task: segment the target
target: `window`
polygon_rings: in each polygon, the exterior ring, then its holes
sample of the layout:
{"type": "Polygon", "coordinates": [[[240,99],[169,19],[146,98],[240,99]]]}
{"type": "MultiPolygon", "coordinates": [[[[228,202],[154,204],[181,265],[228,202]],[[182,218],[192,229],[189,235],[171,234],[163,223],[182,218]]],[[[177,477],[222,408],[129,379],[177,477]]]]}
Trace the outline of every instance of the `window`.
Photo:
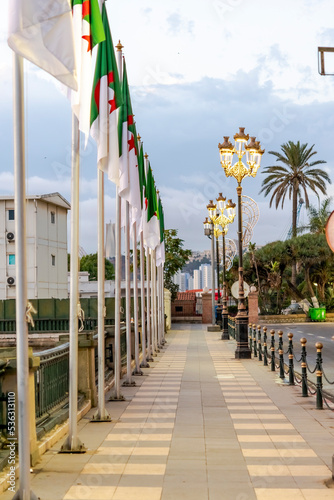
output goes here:
{"type": "Polygon", "coordinates": [[[8,265],[13,266],[11,265],[15,265],[15,254],[8,254],[8,265]]]}
{"type": "Polygon", "coordinates": [[[178,312],[183,312],[183,306],[175,306],[175,311],[178,312]]]}
{"type": "Polygon", "coordinates": [[[8,212],[8,220],[15,220],[15,213],[14,209],[9,209],[8,212]]]}
{"type": "Polygon", "coordinates": [[[54,224],[55,224],[55,218],[56,220],[55,212],[51,212],[51,223],[54,224]]]}
{"type": "Polygon", "coordinates": [[[56,266],[55,265],[56,258],[55,255],[51,255],[51,262],[52,266],[56,266]]]}

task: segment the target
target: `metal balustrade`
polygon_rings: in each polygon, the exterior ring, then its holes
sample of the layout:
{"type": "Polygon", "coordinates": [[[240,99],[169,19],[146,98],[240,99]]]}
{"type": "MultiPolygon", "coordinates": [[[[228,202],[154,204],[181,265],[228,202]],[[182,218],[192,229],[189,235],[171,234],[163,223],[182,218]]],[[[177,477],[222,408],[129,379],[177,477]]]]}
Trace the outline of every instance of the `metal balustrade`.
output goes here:
{"type": "Polygon", "coordinates": [[[40,358],[40,364],[35,373],[35,411],[36,419],[47,413],[68,397],[69,379],[69,344],[68,342],[60,346],[33,354],[40,358]]]}

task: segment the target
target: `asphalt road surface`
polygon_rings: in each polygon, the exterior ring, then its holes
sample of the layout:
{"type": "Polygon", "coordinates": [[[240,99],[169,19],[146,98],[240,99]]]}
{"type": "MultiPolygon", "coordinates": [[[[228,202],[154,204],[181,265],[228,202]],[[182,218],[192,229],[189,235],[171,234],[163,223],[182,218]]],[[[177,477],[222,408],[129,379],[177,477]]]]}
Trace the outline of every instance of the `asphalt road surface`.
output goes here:
{"type": "MultiPolygon", "coordinates": [[[[271,329],[275,329],[275,347],[278,348],[278,330],[283,330],[283,344],[285,354],[288,349],[288,339],[287,334],[291,332],[293,335],[293,343],[295,358],[300,359],[301,351],[301,346],[300,339],[304,337],[307,341],[306,348],[308,365],[311,371],[315,368],[316,360],[316,351],[315,344],[320,341],[323,345],[322,353],[323,361],[323,371],[327,378],[332,384],[328,383],[323,375],[323,388],[334,396],[334,340],[331,339],[334,335],[334,323],[322,323],[313,322],[309,323],[277,324],[267,324],[267,343],[269,351],[271,335],[269,333],[271,329]]],[[[297,373],[301,373],[300,363],[294,360],[294,368],[297,373]]],[[[315,374],[313,376],[308,370],[308,378],[315,383],[316,379],[315,374]]],[[[284,362],[288,365],[288,355],[284,354],[284,362]]]]}

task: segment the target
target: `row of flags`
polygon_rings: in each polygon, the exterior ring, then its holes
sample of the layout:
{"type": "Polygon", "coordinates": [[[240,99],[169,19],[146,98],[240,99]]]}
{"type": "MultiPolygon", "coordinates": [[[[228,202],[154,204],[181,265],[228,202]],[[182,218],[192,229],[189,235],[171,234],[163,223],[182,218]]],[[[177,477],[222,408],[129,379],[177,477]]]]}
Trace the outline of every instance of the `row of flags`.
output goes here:
{"type": "Polygon", "coordinates": [[[137,224],[137,234],[143,233],[144,243],[147,248],[156,249],[159,265],[164,263],[164,219],[162,203],[156,188],[152,170],[149,162],[144,158],[143,145],[139,145],[131,102],[125,61],[123,56],[122,81],[120,79],[104,0],[100,11],[99,0],[13,0],[10,3],[8,44],[14,51],[48,72],[69,88],[69,95],[73,111],[78,118],[79,128],[85,136],[86,143],[90,134],[97,143],[97,165],[118,188],[119,194],[124,201],[128,201],[130,206],[130,225],[137,224]],[[97,50],[94,72],[92,53],[95,46],[97,50]]]}

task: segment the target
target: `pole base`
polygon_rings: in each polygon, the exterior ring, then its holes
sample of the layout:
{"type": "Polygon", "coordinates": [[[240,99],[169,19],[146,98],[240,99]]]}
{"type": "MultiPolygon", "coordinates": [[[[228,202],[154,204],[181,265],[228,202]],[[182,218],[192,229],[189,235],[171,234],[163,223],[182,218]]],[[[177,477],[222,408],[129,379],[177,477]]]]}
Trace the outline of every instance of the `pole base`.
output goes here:
{"type": "Polygon", "coordinates": [[[238,312],[237,316],[236,316],[235,320],[237,347],[235,353],[235,359],[251,359],[252,352],[249,346],[248,341],[248,314],[242,314],[238,312]]]}
{"type": "Polygon", "coordinates": [[[125,398],[121,393],[118,397],[115,393],[114,395],[110,396],[108,400],[108,401],[117,402],[121,402],[125,401],[125,398]]]}
{"type": "Polygon", "coordinates": [[[132,375],[137,376],[142,376],[143,374],[142,370],[134,370],[132,373],[132,375]]]}
{"type": "Polygon", "coordinates": [[[229,335],[228,331],[223,331],[222,336],[221,334],[221,339],[224,340],[229,340],[229,335]]]}
{"type": "Polygon", "coordinates": [[[136,382],[134,381],[124,381],[122,385],[124,387],[132,387],[136,386],[136,382]]]}
{"type": "Polygon", "coordinates": [[[72,440],[69,436],[64,444],[63,444],[59,453],[79,454],[86,453],[87,450],[83,444],[78,437],[72,440]]]}
{"type": "Polygon", "coordinates": [[[149,368],[150,366],[148,362],[142,362],[140,365],[141,368],[149,368]]]}
{"type": "Polygon", "coordinates": [[[242,348],[238,346],[235,352],[235,359],[251,359],[251,351],[249,347],[245,348],[242,348]]]}
{"type": "Polygon", "coordinates": [[[98,414],[100,413],[99,410],[93,415],[94,416],[90,420],[91,423],[106,422],[110,422],[112,421],[111,417],[107,411],[105,409],[102,415],[98,414]]]}
{"type": "Polygon", "coordinates": [[[219,325],[210,325],[208,326],[207,327],[207,331],[210,332],[220,332],[221,330],[219,325]]]}
{"type": "MultiPolygon", "coordinates": [[[[20,490],[18,490],[15,494],[12,500],[21,500],[24,498],[28,498],[26,495],[25,496],[23,491],[22,495],[20,490]]],[[[30,493],[29,500],[41,500],[39,496],[38,498],[31,490],[30,493]]]]}

